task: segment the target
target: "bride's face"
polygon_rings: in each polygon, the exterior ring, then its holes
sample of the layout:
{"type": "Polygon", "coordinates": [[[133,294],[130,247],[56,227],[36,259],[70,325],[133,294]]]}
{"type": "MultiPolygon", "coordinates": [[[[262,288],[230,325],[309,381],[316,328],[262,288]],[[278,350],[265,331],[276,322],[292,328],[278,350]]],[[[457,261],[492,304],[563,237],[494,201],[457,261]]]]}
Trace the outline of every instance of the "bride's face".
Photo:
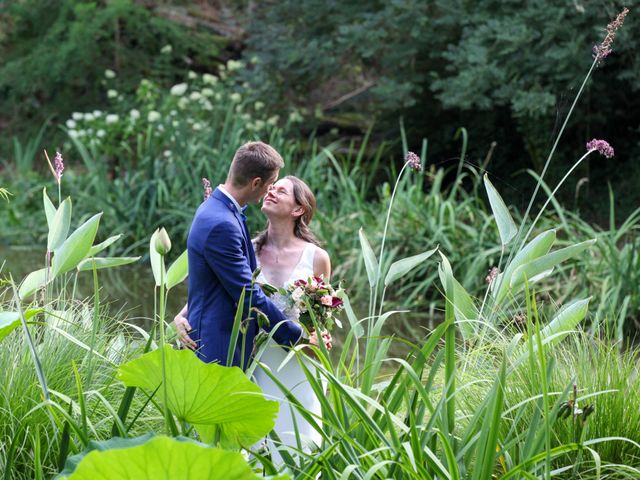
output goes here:
{"type": "Polygon", "coordinates": [[[302,213],[302,207],[296,204],[293,185],[291,181],[287,179],[281,179],[270,187],[263,201],[261,211],[266,214],[269,218],[295,217],[302,213]]]}

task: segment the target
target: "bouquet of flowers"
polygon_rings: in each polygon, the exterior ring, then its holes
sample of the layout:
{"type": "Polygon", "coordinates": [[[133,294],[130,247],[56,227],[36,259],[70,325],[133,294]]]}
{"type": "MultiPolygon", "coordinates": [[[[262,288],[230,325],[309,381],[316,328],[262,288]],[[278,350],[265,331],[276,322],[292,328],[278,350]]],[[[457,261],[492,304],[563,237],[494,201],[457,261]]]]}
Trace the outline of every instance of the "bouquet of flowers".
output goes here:
{"type": "Polygon", "coordinates": [[[291,320],[299,321],[308,331],[315,329],[314,320],[321,330],[331,331],[334,324],[342,328],[341,321],[336,317],[343,307],[343,302],[338,296],[342,289],[337,290],[321,277],[313,276],[306,280],[302,279],[297,280],[285,288],[276,288],[268,284],[263,284],[262,288],[269,297],[287,316],[291,320]]]}

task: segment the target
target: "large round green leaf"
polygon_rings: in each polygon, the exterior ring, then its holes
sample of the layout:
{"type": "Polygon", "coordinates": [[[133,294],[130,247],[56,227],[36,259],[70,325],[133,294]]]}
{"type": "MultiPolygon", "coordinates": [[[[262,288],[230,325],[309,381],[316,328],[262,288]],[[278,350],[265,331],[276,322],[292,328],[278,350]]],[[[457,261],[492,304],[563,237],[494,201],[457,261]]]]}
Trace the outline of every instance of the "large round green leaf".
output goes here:
{"type": "Polygon", "coordinates": [[[130,439],[121,439],[117,438],[104,442],[95,442],[92,446],[92,450],[80,458],[79,463],[67,462],[67,467],[60,478],[66,478],[70,480],[160,480],[257,480],[261,478],[252,471],[241,454],[207,446],[186,438],[176,439],[158,435],[149,440],[145,437],[130,439]]]}
{"type": "MultiPolygon", "coordinates": [[[[260,388],[249,380],[239,368],[203,363],[191,350],[175,350],[168,346],[164,346],[168,397],[166,401],[170,411],[180,419],[196,426],[207,426],[199,431],[207,441],[213,425],[217,427],[223,445],[251,445],[263,437],[273,428],[278,408],[278,402],[266,400],[260,388]]],[[[118,378],[128,386],[133,386],[156,392],[164,403],[163,388],[158,388],[162,382],[161,350],[158,349],[120,366],[118,370],[118,378]]]]}

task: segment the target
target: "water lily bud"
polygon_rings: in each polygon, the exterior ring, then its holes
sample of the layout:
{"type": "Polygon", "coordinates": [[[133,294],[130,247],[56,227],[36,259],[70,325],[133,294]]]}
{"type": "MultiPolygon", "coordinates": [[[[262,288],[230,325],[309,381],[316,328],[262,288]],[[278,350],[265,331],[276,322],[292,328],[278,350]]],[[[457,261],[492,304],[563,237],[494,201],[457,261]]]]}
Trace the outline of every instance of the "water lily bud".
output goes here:
{"type": "Polygon", "coordinates": [[[164,227],[157,231],[155,243],[155,248],[156,252],[163,256],[167,254],[171,249],[171,242],[167,233],[164,227]]]}

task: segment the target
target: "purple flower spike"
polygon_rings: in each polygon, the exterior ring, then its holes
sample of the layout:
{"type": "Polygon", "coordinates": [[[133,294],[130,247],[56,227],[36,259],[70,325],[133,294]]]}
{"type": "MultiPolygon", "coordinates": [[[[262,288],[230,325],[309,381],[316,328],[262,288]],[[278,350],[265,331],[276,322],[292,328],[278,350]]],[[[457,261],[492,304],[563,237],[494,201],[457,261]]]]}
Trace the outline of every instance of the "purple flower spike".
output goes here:
{"type": "Polygon", "coordinates": [[[59,185],[61,180],[63,169],[64,171],[64,163],[63,158],[60,152],[56,152],[56,155],[54,159],[55,175],[56,180],[59,185]]]}
{"type": "Polygon", "coordinates": [[[205,201],[209,198],[212,193],[212,188],[210,182],[207,178],[202,178],[202,182],[204,190],[204,199],[205,201]]]}
{"type": "Polygon", "coordinates": [[[414,153],[409,151],[406,155],[405,158],[405,162],[409,164],[410,168],[411,168],[416,171],[421,171],[422,169],[421,160],[419,156],[414,153]]]}
{"type": "Polygon", "coordinates": [[[611,46],[615,38],[616,32],[623,24],[625,18],[630,9],[624,8],[611,23],[608,24],[607,29],[607,35],[602,43],[593,47],[593,53],[595,58],[600,61],[606,57],[611,53],[611,46]]]}
{"type": "Polygon", "coordinates": [[[597,150],[601,154],[607,158],[610,158],[614,156],[614,150],[608,142],[604,140],[593,139],[587,143],[586,147],[588,151],[592,151],[597,150]]]}

